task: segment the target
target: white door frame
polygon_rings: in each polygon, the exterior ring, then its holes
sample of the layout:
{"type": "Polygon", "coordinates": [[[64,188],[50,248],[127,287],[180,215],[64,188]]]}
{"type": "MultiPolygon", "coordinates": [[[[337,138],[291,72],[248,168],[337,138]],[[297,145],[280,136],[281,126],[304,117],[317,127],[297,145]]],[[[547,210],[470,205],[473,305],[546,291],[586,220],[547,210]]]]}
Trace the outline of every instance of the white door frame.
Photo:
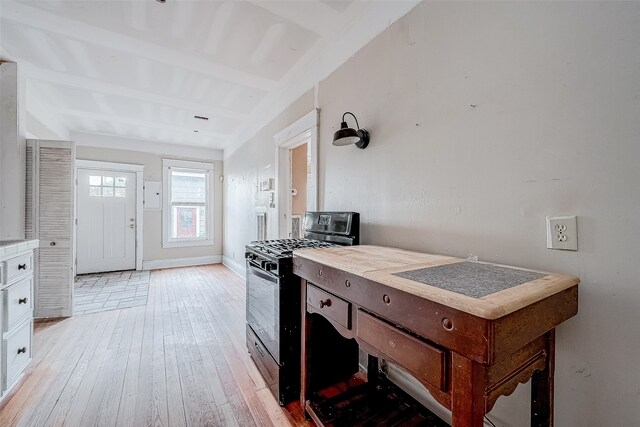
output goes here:
{"type": "Polygon", "coordinates": [[[269,238],[287,238],[288,222],[291,215],[289,202],[291,194],[291,173],[290,150],[307,142],[307,152],[310,159],[311,169],[307,183],[307,211],[314,211],[318,209],[318,134],[319,108],[311,111],[278,133],[274,135],[275,149],[275,190],[277,194],[276,200],[277,226],[275,235],[269,238]]]}
{"type": "MultiPolygon", "coordinates": [[[[76,178],[77,176],[77,169],[104,170],[123,172],[131,172],[136,174],[136,237],[135,242],[136,270],[142,270],[143,264],[143,188],[144,184],[143,179],[143,175],[144,165],[108,162],[88,160],[76,160],[76,178]]],[[[74,222],[77,228],[77,211],[76,217],[74,222]]],[[[76,207],[78,203],[76,195],[76,207]]],[[[78,235],[76,232],[76,239],[78,239],[78,235]]],[[[77,177],[76,179],[76,188],[77,186],[77,177]]]]}

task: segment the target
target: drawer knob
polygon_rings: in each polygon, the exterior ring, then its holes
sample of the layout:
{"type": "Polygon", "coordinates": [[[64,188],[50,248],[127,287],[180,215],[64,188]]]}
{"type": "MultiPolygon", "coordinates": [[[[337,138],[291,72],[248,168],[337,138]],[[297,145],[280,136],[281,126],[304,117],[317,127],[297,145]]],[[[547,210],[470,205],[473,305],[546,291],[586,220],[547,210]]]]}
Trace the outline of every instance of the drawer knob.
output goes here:
{"type": "Polygon", "coordinates": [[[320,308],[329,307],[331,306],[331,300],[329,299],[325,299],[327,300],[322,300],[319,302],[319,306],[320,308]]]}
{"type": "Polygon", "coordinates": [[[346,280],[345,282],[345,286],[347,287],[351,287],[351,284],[349,280],[346,280]]]}
{"type": "Polygon", "coordinates": [[[18,270],[26,270],[27,266],[26,262],[25,264],[19,264],[18,266],[18,270]]]}
{"type": "Polygon", "coordinates": [[[389,296],[385,294],[383,297],[383,299],[384,303],[388,305],[391,301],[390,302],[390,298],[389,296]]]}
{"type": "Polygon", "coordinates": [[[18,300],[18,304],[26,304],[28,300],[26,297],[24,298],[19,298],[18,300]]]}
{"type": "Polygon", "coordinates": [[[56,242],[50,242],[50,246],[56,246],[56,242]]]}
{"type": "Polygon", "coordinates": [[[453,329],[453,325],[452,321],[448,318],[447,319],[446,317],[442,319],[442,325],[446,330],[450,331],[453,329]]]}
{"type": "Polygon", "coordinates": [[[26,349],[27,351],[26,347],[21,347],[23,348],[19,348],[17,351],[17,354],[26,353],[26,349]]]}
{"type": "Polygon", "coordinates": [[[323,275],[323,271],[321,268],[318,272],[318,276],[322,277],[321,276],[323,275]]]}

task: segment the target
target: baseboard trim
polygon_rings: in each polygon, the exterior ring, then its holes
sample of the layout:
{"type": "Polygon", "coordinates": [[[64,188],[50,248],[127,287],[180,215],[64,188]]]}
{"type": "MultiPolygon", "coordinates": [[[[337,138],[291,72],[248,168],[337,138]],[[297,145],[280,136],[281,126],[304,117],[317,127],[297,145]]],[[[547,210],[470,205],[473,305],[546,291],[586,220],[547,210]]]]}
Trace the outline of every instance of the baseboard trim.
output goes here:
{"type": "Polygon", "coordinates": [[[44,321],[53,320],[58,320],[64,318],[68,318],[73,316],[72,310],[69,310],[41,309],[38,311],[34,311],[33,315],[34,323],[41,319],[44,319],[44,321]]]}
{"type": "Polygon", "coordinates": [[[143,261],[143,270],[153,270],[157,269],[170,268],[194,266],[212,264],[218,264],[222,262],[222,255],[214,255],[212,256],[208,256],[185,258],[161,260],[143,261]]]}
{"type": "Polygon", "coordinates": [[[246,269],[244,265],[245,264],[240,264],[236,262],[225,256],[222,257],[222,262],[225,266],[244,279],[246,278],[246,269]]]}

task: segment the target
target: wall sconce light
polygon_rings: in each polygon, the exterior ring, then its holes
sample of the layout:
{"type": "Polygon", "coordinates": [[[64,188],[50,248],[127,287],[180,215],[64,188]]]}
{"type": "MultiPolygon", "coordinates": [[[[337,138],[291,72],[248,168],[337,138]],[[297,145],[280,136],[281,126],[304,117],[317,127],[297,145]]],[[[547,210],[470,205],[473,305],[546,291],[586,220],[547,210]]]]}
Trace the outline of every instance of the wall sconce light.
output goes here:
{"type": "Polygon", "coordinates": [[[345,146],[355,144],[357,148],[363,149],[367,147],[370,138],[368,130],[360,129],[356,116],[350,112],[345,112],[342,117],[342,121],[340,129],[334,134],[333,145],[338,146],[345,146]],[[355,119],[357,130],[349,128],[345,120],[347,114],[351,115],[355,119]]]}

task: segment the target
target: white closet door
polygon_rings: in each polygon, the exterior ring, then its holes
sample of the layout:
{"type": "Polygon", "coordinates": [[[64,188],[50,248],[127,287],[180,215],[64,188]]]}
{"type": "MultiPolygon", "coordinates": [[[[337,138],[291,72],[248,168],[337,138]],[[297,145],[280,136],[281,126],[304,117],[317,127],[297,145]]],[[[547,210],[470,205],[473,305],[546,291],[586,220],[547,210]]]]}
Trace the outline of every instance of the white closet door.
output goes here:
{"type": "Polygon", "coordinates": [[[34,317],[63,317],[72,315],[74,270],[73,249],[73,232],[75,152],[74,143],[63,141],[36,141],[28,141],[32,151],[32,170],[26,175],[32,184],[32,199],[27,201],[27,209],[31,209],[33,217],[27,216],[27,222],[31,221],[35,236],[41,241],[37,252],[37,266],[35,290],[34,317]]]}

